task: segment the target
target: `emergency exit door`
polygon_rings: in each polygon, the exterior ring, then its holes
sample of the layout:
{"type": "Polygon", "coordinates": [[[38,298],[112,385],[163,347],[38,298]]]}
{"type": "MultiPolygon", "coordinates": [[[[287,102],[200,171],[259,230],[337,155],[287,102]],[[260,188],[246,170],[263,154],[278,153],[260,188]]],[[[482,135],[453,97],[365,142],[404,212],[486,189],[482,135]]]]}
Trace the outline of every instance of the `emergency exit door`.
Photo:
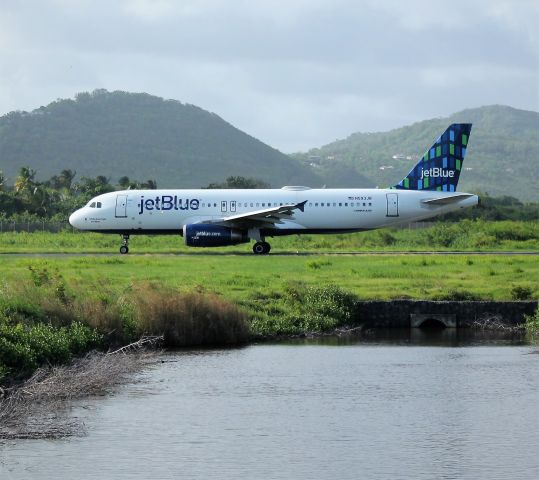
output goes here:
{"type": "Polygon", "coordinates": [[[396,193],[388,193],[390,194],[386,194],[387,200],[387,212],[386,216],[391,217],[397,217],[399,216],[398,207],[398,194],[396,193]]]}
{"type": "Polygon", "coordinates": [[[117,195],[116,201],[116,205],[115,214],[116,218],[126,218],[127,216],[126,208],[127,202],[127,195],[117,195]]]}

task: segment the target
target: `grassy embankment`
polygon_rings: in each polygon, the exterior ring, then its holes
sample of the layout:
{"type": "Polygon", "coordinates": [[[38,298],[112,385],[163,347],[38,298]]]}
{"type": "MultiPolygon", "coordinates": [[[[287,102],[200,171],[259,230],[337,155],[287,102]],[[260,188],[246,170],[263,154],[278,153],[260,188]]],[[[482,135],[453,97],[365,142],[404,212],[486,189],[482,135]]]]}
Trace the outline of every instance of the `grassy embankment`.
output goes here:
{"type": "Polygon", "coordinates": [[[410,256],[276,256],[272,257],[201,255],[176,257],[157,255],[144,256],[76,257],[46,259],[1,257],[3,279],[0,296],[0,376],[8,374],[26,375],[39,364],[63,362],[91,348],[107,348],[137,339],[143,334],[165,334],[166,343],[173,346],[238,343],[257,335],[295,334],[308,331],[327,331],[353,322],[354,303],[359,299],[421,298],[426,299],[494,299],[537,298],[539,294],[539,262],[531,256],[510,256],[488,257],[476,255],[434,257],[425,255],[410,256]]]}
{"type": "MultiPolygon", "coordinates": [[[[456,223],[439,223],[424,229],[385,229],[353,234],[327,235],[311,235],[284,237],[271,239],[273,252],[321,252],[325,253],[349,251],[427,251],[431,250],[444,251],[491,251],[504,250],[535,251],[539,250],[539,222],[535,221],[527,222],[513,221],[493,222],[464,220],[456,223]]],[[[0,253],[29,252],[33,253],[60,252],[72,253],[83,252],[89,253],[116,252],[120,246],[119,236],[74,232],[67,230],[57,234],[43,232],[29,233],[0,233],[0,253]]],[[[132,237],[130,245],[133,253],[207,253],[208,249],[194,249],[185,246],[180,235],[166,236],[147,236],[141,235],[132,237]]],[[[208,250],[214,253],[222,252],[235,253],[251,252],[249,244],[208,250]]]]}
{"type": "MultiPolygon", "coordinates": [[[[250,255],[228,256],[214,255],[164,256],[157,254],[140,256],[82,257],[41,259],[37,258],[0,257],[2,277],[0,296],[0,379],[27,375],[38,365],[63,362],[92,348],[107,348],[137,339],[143,334],[165,334],[166,343],[173,346],[237,343],[257,335],[295,334],[310,331],[327,331],[353,322],[354,303],[359,299],[417,298],[422,299],[484,299],[503,300],[539,297],[539,263],[535,257],[466,255],[457,257],[407,256],[278,256],[256,257],[250,255]]],[[[511,228],[493,224],[482,235],[472,224],[415,231],[402,230],[345,236],[275,239],[275,250],[299,249],[308,250],[314,245],[325,250],[321,242],[347,250],[358,249],[350,243],[363,241],[362,247],[386,248],[407,249],[404,245],[422,245],[417,249],[435,249],[452,237],[450,244],[463,250],[475,244],[469,240],[480,236],[496,238],[495,249],[508,244],[515,250],[535,250],[537,225],[513,224],[511,228]],[[397,239],[383,247],[389,236],[397,239]]],[[[48,249],[54,240],[67,243],[76,251],[85,251],[94,239],[105,242],[99,245],[103,251],[117,246],[117,237],[65,234],[4,234],[0,243],[5,250],[6,239],[17,239],[17,249],[44,250],[23,245],[22,241],[43,242],[48,249]]],[[[143,237],[135,240],[140,251],[181,250],[179,237],[143,237]],[[145,241],[153,246],[144,249],[145,241]]],[[[247,245],[235,249],[248,252],[247,245]]]]}

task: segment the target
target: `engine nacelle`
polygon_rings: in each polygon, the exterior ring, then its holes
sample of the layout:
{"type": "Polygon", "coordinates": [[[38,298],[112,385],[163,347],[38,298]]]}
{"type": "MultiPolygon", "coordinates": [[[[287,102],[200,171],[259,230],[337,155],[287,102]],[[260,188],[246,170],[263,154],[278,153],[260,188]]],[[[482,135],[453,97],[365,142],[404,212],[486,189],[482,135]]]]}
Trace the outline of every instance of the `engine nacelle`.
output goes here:
{"type": "Polygon", "coordinates": [[[183,227],[183,235],[186,246],[194,247],[212,247],[225,246],[249,242],[246,232],[218,225],[206,224],[188,224],[183,227]]]}

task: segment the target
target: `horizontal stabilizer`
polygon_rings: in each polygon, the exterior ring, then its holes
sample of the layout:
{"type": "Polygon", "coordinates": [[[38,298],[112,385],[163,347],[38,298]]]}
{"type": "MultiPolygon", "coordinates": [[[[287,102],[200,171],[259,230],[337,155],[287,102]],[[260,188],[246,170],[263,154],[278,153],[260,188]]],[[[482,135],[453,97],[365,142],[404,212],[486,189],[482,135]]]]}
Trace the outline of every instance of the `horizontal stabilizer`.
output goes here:
{"type": "Polygon", "coordinates": [[[424,204],[435,205],[444,205],[454,203],[467,198],[474,196],[473,194],[463,193],[461,194],[453,195],[453,196],[437,198],[423,200],[420,202],[424,204]]]}

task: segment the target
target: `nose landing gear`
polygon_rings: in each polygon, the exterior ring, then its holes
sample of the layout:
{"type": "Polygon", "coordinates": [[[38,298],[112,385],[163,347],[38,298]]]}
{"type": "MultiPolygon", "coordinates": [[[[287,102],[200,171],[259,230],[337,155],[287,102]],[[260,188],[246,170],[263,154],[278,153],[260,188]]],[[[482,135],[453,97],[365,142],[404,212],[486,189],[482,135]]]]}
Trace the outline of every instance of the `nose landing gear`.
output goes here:
{"type": "Polygon", "coordinates": [[[129,235],[125,234],[123,235],[122,236],[122,245],[120,248],[120,254],[127,254],[129,251],[128,245],[129,239],[129,235]]]}

